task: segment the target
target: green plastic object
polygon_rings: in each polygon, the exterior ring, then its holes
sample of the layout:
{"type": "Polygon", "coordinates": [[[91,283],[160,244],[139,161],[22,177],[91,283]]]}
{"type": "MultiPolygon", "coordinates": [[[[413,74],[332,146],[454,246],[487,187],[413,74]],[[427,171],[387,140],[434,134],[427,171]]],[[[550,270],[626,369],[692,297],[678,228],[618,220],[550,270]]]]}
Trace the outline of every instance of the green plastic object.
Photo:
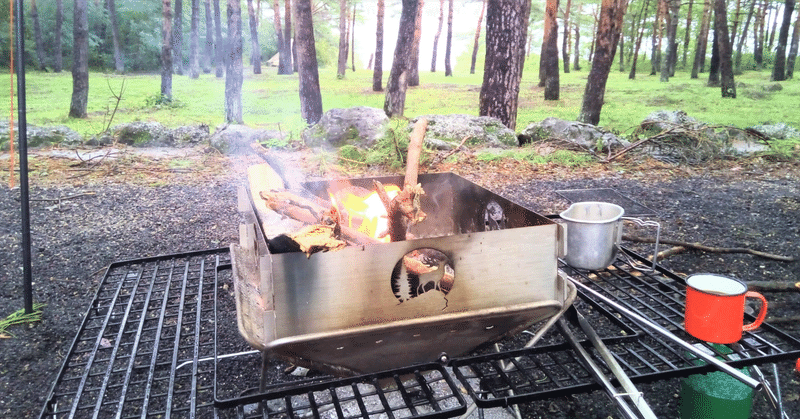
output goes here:
{"type": "MultiPolygon", "coordinates": [[[[680,419],[746,419],[750,417],[753,403],[753,389],[730,376],[722,372],[713,372],[706,374],[697,374],[682,379],[680,395],[680,419]]],[[[721,353],[728,354],[732,352],[729,348],[723,345],[711,344],[721,353]]],[[[748,368],[742,368],[741,372],[749,376],[748,368]]],[[[705,364],[699,359],[694,362],[699,365],[705,364]]]]}

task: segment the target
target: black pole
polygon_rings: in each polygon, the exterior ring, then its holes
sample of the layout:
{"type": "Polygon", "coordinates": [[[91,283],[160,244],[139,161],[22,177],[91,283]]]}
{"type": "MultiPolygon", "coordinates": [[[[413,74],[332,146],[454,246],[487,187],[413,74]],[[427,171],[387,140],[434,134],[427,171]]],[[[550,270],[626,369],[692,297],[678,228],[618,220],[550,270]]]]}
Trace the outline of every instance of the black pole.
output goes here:
{"type": "Polygon", "coordinates": [[[17,77],[19,149],[20,165],[20,195],[22,226],[23,278],[24,302],[25,313],[33,313],[33,307],[31,260],[30,208],[29,203],[28,168],[27,151],[27,133],[25,89],[24,38],[24,23],[23,0],[16,0],[16,15],[15,19],[17,23],[16,29],[17,63],[16,69],[17,77]]]}

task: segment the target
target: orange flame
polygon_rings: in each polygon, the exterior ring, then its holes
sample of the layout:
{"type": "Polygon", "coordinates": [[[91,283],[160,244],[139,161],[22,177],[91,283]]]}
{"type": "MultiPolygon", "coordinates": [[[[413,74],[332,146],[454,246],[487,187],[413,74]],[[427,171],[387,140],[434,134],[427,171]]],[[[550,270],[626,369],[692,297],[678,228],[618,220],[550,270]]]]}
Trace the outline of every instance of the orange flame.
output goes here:
{"type": "MultiPolygon", "coordinates": [[[[388,229],[388,216],[385,208],[377,193],[374,191],[363,197],[350,193],[345,194],[342,198],[342,207],[346,209],[348,216],[348,226],[354,228],[368,236],[372,237],[384,242],[389,242],[390,238],[387,236],[380,237],[388,229]],[[357,217],[363,220],[357,227],[352,224],[357,217]]],[[[384,187],[390,199],[394,198],[400,192],[400,188],[394,185],[386,185],[384,187]]]]}

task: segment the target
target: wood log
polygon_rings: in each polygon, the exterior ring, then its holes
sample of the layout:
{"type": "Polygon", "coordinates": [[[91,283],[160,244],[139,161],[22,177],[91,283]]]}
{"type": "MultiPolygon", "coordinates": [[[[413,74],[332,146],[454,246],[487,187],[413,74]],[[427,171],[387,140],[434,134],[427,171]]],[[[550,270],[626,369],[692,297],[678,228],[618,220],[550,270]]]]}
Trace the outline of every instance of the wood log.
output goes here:
{"type": "MultiPolygon", "coordinates": [[[[777,255],[756,250],[747,248],[725,248],[708,246],[700,243],[691,243],[677,240],[673,240],[661,238],[660,243],[676,246],[681,246],[690,249],[703,251],[711,253],[729,254],[734,253],[744,253],[768,259],[785,262],[794,262],[798,258],[787,256],[777,255]]],[[[644,243],[654,243],[655,239],[627,235],[623,235],[623,240],[644,243]]]]}

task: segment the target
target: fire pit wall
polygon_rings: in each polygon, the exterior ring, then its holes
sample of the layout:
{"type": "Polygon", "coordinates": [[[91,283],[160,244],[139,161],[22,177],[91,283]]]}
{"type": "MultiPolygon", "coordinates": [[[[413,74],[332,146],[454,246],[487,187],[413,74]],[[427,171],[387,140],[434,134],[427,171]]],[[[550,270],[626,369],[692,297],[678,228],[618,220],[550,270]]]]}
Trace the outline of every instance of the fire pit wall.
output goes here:
{"type": "MultiPolygon", "coordinates": [[[[389,367],[388,356],[400,364],[418,361],[432,361],[442,350],[455,357],[486,341],[520,331],[536,322],[554,315],[571,302],[571,292],[557,273],[557,258],[562,242],[559,226],[550,220],[453,174],[421,174],[418,179],[425,191],[420,203],[428,219],[409,229],[416,239],[390,243],[348,247],[339,251],[313,254],[310,258],[302,253],[268,254],[262,233],[256,231],[256,246],[263,262],[254,268],[237,254],[237,246],[233,244],[239,330],[252,346],[300,363],[344,373],[352,373],[389,367]],[[445,255],[453,274],[449,289],[433,288],[400,302],[392,287],[392,272],[406,254],[417,249],[434,249],[445,255]],[[365,352],[348,362],[330,352],[346,349],[365,352]]],[[[307,189],[323,197],[340,182],[371,189],[373,178],[306,184],[307,189]]],[[[402,185],[402,177],[376,178],[384,184],[402,185]]]]}

